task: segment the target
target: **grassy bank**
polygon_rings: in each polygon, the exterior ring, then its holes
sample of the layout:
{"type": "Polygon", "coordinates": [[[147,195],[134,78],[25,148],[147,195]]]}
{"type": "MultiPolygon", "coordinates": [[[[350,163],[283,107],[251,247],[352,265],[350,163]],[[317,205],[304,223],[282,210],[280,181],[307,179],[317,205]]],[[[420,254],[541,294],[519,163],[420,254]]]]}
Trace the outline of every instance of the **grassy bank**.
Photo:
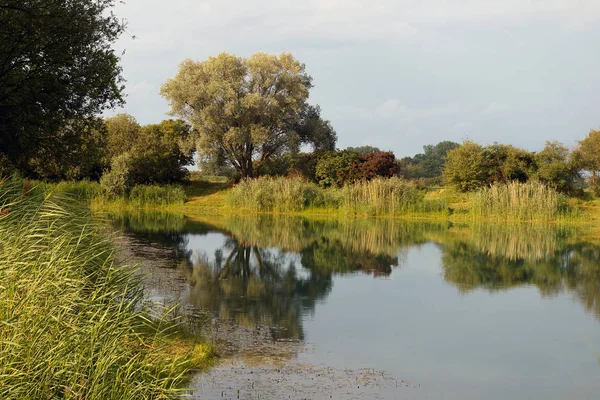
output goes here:
{"type": "Polygon", "coordinates": [[[144,305],[141,287],[131,268],[116,265],[110,239],[104,234],[100,224],[95,223],[77,203],[46,195],[43,190],[14,179],[0,185],[0,317],[0,399],[48,398],[97,399],[165,399],[179,397],[191,369],[205,367],[210,357],[209,347],[189,339],[180,340],[174,323],[144,305]]]}
{"type": "Polygon", "coordinates": [[[436,215],[441,216],[448,215],[448,205],[442,200],[425,200],[425,193],[417,188],[416,184],[396,178],[388,179],[377,179],[345,186],[341,188],[334,187],[323,189],[316,185],[299,178],[274,178],[264,177],[256,179],[243,181],[231,189],[226,196],[227,205],[232,208],[257,213],[269,212],[286,213],[294,213],[307,211],[320,212],[331,212],[344,215],[394,216],[411,215],[436,215]]]}
{"type": "Polygon", "coordinates": [[[569,198],[539,183],[520,183],[500,184],[472,193],[463,193],[447,188],[422,188],[413,183],[396,179],[371,181],[338,188],[324,189],[300,179],[263,178],[244,182],[234,186],[215,186],[204,182],[202,190],[188,191],[188,199],[184,206],[174,209],[191,216],[210,215],[259,214],[263,213],[334,217],[358,217],[367,216],[446,220],[455,221],[527,221],[584,223],[599,219],[600,211],[596,200],[588,201],[569,198]]]}
{"type": "Polygon", "coordinates": [[[171,206],[183,205],[186,199],[186,193],[182,186],[178,185],[137,185],[132,188],[126,193],[119,195],[115,195],[108,192],[97,182],[83,181],[65,181],[56,184],[37,182],[31,182],[30,185],[42,188],[46,194],[53,194],[60,195],[83,201],[89,202],[93,207],[100,208],[108,207],[113,208],[157,208],[171,206]]]}
{"type": "Polygon", "coordinates": [[[499,184],[470,193],[461,193],[449,188],[423,188],[415,183],[395,178],[375,180],[325,189],[299,178],[277,178],[263,177],[258,179],[243,181],[236,185],[225,182],[194,180],[182,186],[167,186],[145,185],[136,186],[127,195],[113,196],[106,193],[98,183],[86,182],[66,182],[42,185],[46,194],[59,194],[87,201],[94,210],[129,210],[142,209],[165,210],[184,213],[190,216],[213,215],[257,214],[317,215],[337,218],[360,217],[386,217],[447,220],[454,221],[526,221],[584,223],[600,219],[600,203],[596,200],[586,200],[570,198],[538,182],[499,184]]]}

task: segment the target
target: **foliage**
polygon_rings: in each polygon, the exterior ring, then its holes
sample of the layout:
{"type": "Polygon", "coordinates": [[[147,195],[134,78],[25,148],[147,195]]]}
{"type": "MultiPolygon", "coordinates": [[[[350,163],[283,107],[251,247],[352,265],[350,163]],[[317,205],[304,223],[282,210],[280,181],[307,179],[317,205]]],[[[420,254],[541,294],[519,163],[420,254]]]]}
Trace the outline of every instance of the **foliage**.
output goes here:
{"type": "Polygon", "coordinates": [[[599,178],[600,170],[600,130],[591,130],[587,136],[587,137],[580,141],[574,155],[575,160],[574,161],[578,167],[586,171],[591,172],[592,175],[591,180],[591,184],[596,194],[600,196],[600,182],[599,178]]]}
{"type": "Polygon", "coordinates": [[[130,172],[130,167],[131,159],[129,153],[124,153],[117,156],[112,159],[110,171],[105,171],[100,180],[100,184],[109,197],[123,196],[127,193],[132,184],[130,172]]]}
{"type": "Polygon", "coordinates": [[[107,178],[116,190],[115,194],[121,192],[136,184],[169,183],[180,182],[186,178],[189,172],[183,167],[192,163],[193,159],[187,142],[192,134],[188,125],[178,120],[165,120],[158,124],[147,125],[142,127],[136,122],[134,118],[126,114],[119,114],[106,121],[108,133],[108,145],[111,158],[111,165],[117,168],[115,175],[107,178]]]}
{"type": "Polygon", "coordinates": [[[190,369],[199,367],[206,356],[206,347],[187,345],[174,352],[174,325],[145,306],[140,283],[131,268],[116,265],[114,251],[102,228],[88,217],[83,209],[53,197],[45,198],[42,191],[31,189],[23,194],[23,181],[13,180],[0,185],[0,208],[8,211],[0,214],[0,233],[3,241],[0,247],[0,321],[0,397],[4,399],[45,398],[98,399],[127,399],[142,398],[165,399],[178,397],[190,369]]]}
{"type": "Polygon", "coordinates": [[[363,145],[365,146],[352,147],[348,147],[344,150],[351,152],[356,153],[362,156],[363,155],[377,153],[382,151],[379,148],[367,145],[363,145]]]}
{"type": "Polygon", "coordinates": [[[568,217],[571,213],[566,196],[561,194],[544,184],[537,182],[522,183],[515,181],[507,184],[499,183],[482,189],[472,195],[472,214],[474,218],[506,220],[543,220],[547,221],[562,217],[568,217]]]}
{"type": "Polygon", "coordinates": [[[476,189],[484,185],[487,180],[487,174],[484,168],[484,164],[483,147],[473,141],[465,140],[462,145],[449,151],[448,152],[443,174],[444,179],[446,184],[451,185],[464,192],[476,189]]]}
{"type": "Polygon", "coordinates": [[[279,157],[275,157],[265,161],[261,166],[260,171],[260,175],[271,176],[299,176],[316,183],[316,169],[317,163],[323,153],[321,152],[316,152],[312,153],[308,153],[286,154],[279,157]]]}
{"type": "Polygon", "coordinates": [[[297,152],[301,143],[313,143],[315,148],[330,148],[335,141],[335,135],[328,122],[320,120],[320,109],[306,104],[312,79],[305,71],[305,67],[288,52],[278,56],[262,53],[257,53],[248,58],[241,58],[225,52],[201,62],[186,60],[181,63],[177,76],[167,81],[161,88],[161,94],[170,102],[172,113],[187,121],[199,134],[197,149],[201,158],[224,156],[243,178],[255,176],[255,163],[260,164],[269,158],[289,152],[297,152]]]}
{"type": "Polygon", "coordinates": [[[457,142],[444,141],[434,145],[427,145],[423,146],[424,152],[411,157],[405,157],[399,161],[400,169],[400,174],[405,178],[409,179],[432,178],[441,177],[447,154],[451,150],[460,146],[457,142]]]}
{"type": "Polygon", "coordinates": [[[133,143],[137,141],[140,134],[141,126],[133,116],[125,113],[119,113],[105,120],[105,124],[107,132],[107,145],[108,157],[111,159],[128,151],[133,143]]]}
{"type": "Polygon", "coordinates": [[[537,174],[537,178],[542,182],[550,186],[563,193],[572,194],[576,192],[577,186],[580,180],[579,168],[573,160],[567,147],[556,141],[551,142],[547,141],[543,150],[536,154],[537,174]]]}
{"type": "Polygon", "coordinates": [[[336,186],[340,187],[349,181],[349,174],[355,163],[360,162],[360,155],[357,153],[349,151],[341,151],[339,152],[328,152],[320,156],[316,164],[315,175],[317,182],[323,187],[327,187],[336,186]]]}
{"type": "Polygon", "coordinates": [[[472,191],[485,186],[496,183],[508,183],[513,181],[526,182],[536,175],[537,166],[535,154],[513,146],[495,143],[485,147],[468,140],[461,145],[452,149],[448,152],[443,173],[445,182],[463,192],[472,191]]]}
{"type": "Polygon", "coordinates": [[[360,160],[354,163],[348,172],[348,177],[350,182],[354,182],[364,180],[370,180],[376,177],[384,177],[389,178],[394,176],[398,173],[399,169],[393,152],[386,152],[378,151],[371,153],[366,153],[360,156],[360,160]]]}
{"type": "Polygon", "coordinates": [[[486,183],[490,184],[495,183],[507,183],[512,181],[527,182],[535,169],[535,158],[533,154],[525,150],[509,145],[495,143],[483,148],[483,153],[484,161],[482,166],[484,175],[487,175],[486,183]]]}
{"type": "Polygon", "coordinates": [[[122,103],[122,79],[120,75],[119,58],[110,47],[124,30],[124,23],[112,13],[115,0],[43,1],[4,0],[0,6],[0,152],[12,167],[28,175],[44,175],[40,168],[46,164],[76,166],[81,159],[76,150],[79,142],[86,143],[85,133],[72,127],[109,108],[122,103]]]}

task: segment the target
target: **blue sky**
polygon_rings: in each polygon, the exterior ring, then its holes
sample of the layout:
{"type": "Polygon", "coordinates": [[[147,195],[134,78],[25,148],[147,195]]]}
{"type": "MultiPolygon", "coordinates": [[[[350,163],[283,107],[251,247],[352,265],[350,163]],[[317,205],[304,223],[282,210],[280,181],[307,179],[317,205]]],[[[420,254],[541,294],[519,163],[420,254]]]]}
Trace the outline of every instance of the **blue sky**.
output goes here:
{"type": "Polygon", "coordinates": [[[372,145],[394,151],[398,157],[419,153],[424,145],[446,140],[460,141],[467,138],[486,144],[496,141],[535,150],[541,149],[546,140],[559,140],[572,147],[600,123],[600,0],[295,0],[127,0],[116,8],[117,16],[128,19],[128,33],[116,44],[119,50],[126,50],[122,63],[127,84],[127,103],[123,110],[135,116],[141,124],[158,122],[167,117],[168,105],[159,95],[160,84],[176,74],[179,62],[187,58],[201,60],[225,51],[246,57],[258,51],[276,53],[289,51],[304,63],[314,82],[310,102],[321,106],[325,118],[330,120],[338,134],[338,147],[372,145]]]}

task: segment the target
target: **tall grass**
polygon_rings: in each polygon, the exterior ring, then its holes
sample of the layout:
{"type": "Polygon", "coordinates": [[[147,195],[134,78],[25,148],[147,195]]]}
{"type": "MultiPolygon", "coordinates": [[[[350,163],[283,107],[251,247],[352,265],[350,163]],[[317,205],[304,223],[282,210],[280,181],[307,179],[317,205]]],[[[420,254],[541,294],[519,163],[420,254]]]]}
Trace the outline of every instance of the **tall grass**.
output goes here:
{"type": "Polygon", "coordinates": [[[414,213],[446,213],[448,208],[445,202],[440,200],[431,201],[424,199],[424,193],[413,183],[396,178],[388,179],[377,179],[345,186],[341,188],[332,188],[324,189],[314,184],[300,178],[284,178],[262,177],[257,179],[242,181],[228,193],[227,201],[230,206],[257,212],[297,212],[309,209],[320,209],[348,214],[383,215],[404,215],[414,213]]]}
{"type": "Polygon", "coordinates": [[[520,183],[515,181],[507,184],[496,184],[472,194],[472,207],[471,212],[474,218],[481,218],[502,220],[531,221],[546,221],[574,216],[574,211],[569,208],[568,200],[566,196],[559,193],[555,190],[539,182],[520,183]]]}
{"type": "Polygon", "coordinates": [[[183,188],[178,185],[136,185],[127,193],[120,196],[115,196],[108,193],[98,182],[82,181],[65,181],[54,184],[49,183],[35,182],[31,184],[42,187],[47,194],[59,194],[71,198],[92,203],[96,205],[120,205],[140,208],[147,207],[160,207],[172,205],[180,205],[184,203],[186,198],[186,194],[183,188]]]}
{"type": "Polygon", "coordinates": [[[144,306],[140,285],[131,268],[117,266],[109,238],[104,235],[100,226],[92,221],[78,204],[46,196],[41,188],[31,188],[23,195],[23,182],[16,179],[0,184],[0,341],[0,399],[161,399],[174,398],[181,394],[181,386],[186,380],[187,372],[199,362],[193,354],[201,353],[202,347],[173,352],[172,326],[144,306]]]}
{"type": "Polygon", "coordinates": [[[307,208],[324,205],[325,200],[323,190],[316,185],[299,178],[285,178],[261,177],[253,180],[243,180],[231,190],[228,194],[227,200],[230,206],[247,209],[257,212],[294,212],[301,211],[307,208]]]}
{"type": "Polygon", "coordinates": [[[348,213],[375,215],[402,215],[414,213],[420,214],[441,213],[446,213],[448,209],[447,204],[441,200],[424,200],[425,193],[417,188],[415,183],[396,178],[389,179],[377,179],[355,183],[351,185],[347,185],[340,189],[333,189],[340,201],[340,209],[348,213]]]}

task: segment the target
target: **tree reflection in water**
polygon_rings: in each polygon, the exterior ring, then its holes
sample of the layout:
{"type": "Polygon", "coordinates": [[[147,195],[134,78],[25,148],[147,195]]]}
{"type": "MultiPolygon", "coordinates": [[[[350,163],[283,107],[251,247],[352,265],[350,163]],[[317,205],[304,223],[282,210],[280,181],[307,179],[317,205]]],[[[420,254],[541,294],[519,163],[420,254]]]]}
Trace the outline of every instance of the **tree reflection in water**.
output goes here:
{"type": "Polygon", "coordinates": [[[275,338],[303,339],[302,316],[314,312],[316,304],[331,292],[335,275],[355,273],[370,274],[376,277],[388,277],[402,262],[406,250],[425,243],[435,243],[441,252],[441,268],[443,279],[455,285],[462,294],[476,289],[499,291],[525,285],[535,285],[543,296],[552,296],[565,291],[572,292],[586,310],[600,318],[600,248],[597,244],[576,239],[578,232],[571,228],[524,224],[514,225],[482,224],[467,226],[454,226],[448,223],[409,223],[405,221],[377,219],[318,221],[288,217],[259,216],[226,218],[217,225],[185,222],[184,217],[162,216],[163,222],[147,217],[129,216],[118,220],[121,226],[176,250],[177,258],[184,261],[182,271],[190,285],[189,300],[195,307],[211,311],[217,318],[228,319],[245,326],[268,326],[275,338]],[[225,242],[212,254],[193,252],[188,245],[189,234],[202,235],[210,232],[220,232],[225,242]]]}

